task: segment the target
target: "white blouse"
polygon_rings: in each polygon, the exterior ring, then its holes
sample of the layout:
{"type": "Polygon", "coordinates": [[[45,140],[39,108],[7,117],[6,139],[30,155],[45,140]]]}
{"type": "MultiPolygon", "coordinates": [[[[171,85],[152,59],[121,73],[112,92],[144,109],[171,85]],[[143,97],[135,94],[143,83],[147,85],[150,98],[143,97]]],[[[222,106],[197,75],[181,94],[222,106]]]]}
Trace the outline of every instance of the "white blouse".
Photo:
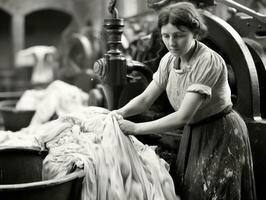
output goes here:
{"type": "Polygon", "coordinates": [[[191,58],[186,66],[181,63],[180,70],[175,69],[175,60],[179,57],[174,57],[169,51],[161,60],[158,70],[153,74],[153,79],[157,85],[165,90],[172,107],[176,110],[178,110],[184,97],[187,92],[195,92],[206,95],[207,99],[200,107],[198,111],[192,116],[190,123],[194,123],[220,112],[228,106],[232,105],[231,98],[231,93],[228,81],[226,64],[220,55],[199,41],[196,41],[196,48],[191,58]]]}

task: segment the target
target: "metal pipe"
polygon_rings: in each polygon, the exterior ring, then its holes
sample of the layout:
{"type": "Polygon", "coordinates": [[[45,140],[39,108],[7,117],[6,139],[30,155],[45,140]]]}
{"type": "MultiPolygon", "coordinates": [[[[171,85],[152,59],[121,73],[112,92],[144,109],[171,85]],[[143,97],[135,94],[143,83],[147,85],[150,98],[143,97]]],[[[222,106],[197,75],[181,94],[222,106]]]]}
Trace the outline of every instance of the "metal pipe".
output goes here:
{"type": "Polygon", "coordinates": [[[232,0],[215,0],[218,2],[230,7],[234,8],[238,11],[240,11],[250,16],[251,16],[264,23],[266,23],[266,15],[264,15],[253,10],[247,7],[232,0]]]}

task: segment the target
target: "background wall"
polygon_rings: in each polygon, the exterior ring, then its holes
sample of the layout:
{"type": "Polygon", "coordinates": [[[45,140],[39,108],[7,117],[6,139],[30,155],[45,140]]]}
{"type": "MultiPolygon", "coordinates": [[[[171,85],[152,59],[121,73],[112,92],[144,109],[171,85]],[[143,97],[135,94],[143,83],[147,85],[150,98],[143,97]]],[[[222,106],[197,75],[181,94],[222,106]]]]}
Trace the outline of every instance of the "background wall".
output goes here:
{"type": "Polygon", "coordinates": [[[18,51],[33,45],[52,45],[57,46],[60,40],[61,35],[65,29],[67,29],[70,24],[75,24],[77,29],[84,24],[90,19],[92,19],[94,27],[101,28],[103,19],[107,14],[106,9],[107,0],[22,0],[0,0],[0,74],[3,70],[7,75],[9,70],[13,68],[14,56],[18,51]]]}

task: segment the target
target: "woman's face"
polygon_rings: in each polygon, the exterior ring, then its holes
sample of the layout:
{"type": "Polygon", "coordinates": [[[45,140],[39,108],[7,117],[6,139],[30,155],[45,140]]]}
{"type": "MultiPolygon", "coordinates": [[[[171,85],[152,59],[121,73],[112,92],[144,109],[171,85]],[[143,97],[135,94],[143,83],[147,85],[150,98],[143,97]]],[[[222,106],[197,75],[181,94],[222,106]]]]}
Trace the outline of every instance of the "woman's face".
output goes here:
{"type": "Polygon", "coordinates": [[[169,23],[168,24],[161,27],[161,31],[162,39],[165,45],[169,51],[170,52],[175,56],[180,57],[185,56],[193,45],[194,43],[194,35],[189,29],[184,26],[177,27],[169,23]]]}

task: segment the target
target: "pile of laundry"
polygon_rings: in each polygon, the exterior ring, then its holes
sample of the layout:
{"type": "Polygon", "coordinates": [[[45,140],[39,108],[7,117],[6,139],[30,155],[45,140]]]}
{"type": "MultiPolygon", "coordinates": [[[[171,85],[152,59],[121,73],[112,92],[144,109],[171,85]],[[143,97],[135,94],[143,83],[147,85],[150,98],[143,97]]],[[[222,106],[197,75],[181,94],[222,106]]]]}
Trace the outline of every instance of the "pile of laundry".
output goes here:
{"type": "Polygon", "coordinates": [[[59,80],[56,80],[49,84],[47,88],[43,89],[36,89],[26,90],[17,102],[16,107],[17,110],[35,110],[35,113],[31,121],[30,126],[35,125],[42,124],[50,120],[54,115],[59,116],[68,113],[72,110],[79,106],[88,106],[89,95],[77,87],[59,80]]]}
{"type": "Polygon", "coordinates": [[[133,136],[125,136],[121,131],[115,117],[102,107],[79,107],[74,111],[53,121],[50,121],[39,126],[33,126],[20,130],[26,135],[32,135],[40,146],[47,148],[49,152],[43,163],[43,179],[49,179],[62,177],[70,173],[79,168],[84,170],[86,175],[83,182],[82,195],[82,200],[124,200],[128,199],[151,200],[174,200],[179,199],[175,193],[173,181],[168,172],[170,166],[155,153],[155,147],[144,145],[133,136]]]}

